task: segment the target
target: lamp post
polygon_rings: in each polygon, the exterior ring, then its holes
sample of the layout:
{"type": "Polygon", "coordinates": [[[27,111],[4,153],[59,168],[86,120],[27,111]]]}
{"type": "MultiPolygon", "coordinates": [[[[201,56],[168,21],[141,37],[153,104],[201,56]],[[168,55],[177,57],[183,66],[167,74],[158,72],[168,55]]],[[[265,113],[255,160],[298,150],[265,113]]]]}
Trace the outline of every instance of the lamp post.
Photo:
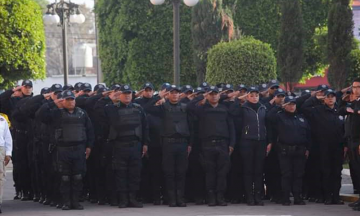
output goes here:
{"type": "Polygon", "coordinates": [[[81,24],[85,22],[85,16],[80,13],[79,6],[78,4],[73,3],[69,0],[68,2],[64,0],[59,1],[55,0],[55,3],[47,5],[47,13],[43,16],[43,20],[45,25],[51,25],[56,24],[62,28],[62,35],[63,55],[64,77],[64,85],[68,85],[68,65],[67,44],[67,28],[70,23],[74,23],[81,24]]]}
{"type": "MultiPolygon", "coordinates": [[[[174,61],[173,59],[174,69],[174,84],[179,86],[180,84],[180,0],[172,0],[173,4],[173,55],[174,61]]],[[[188,7],[195,6],[198,2],[200,0],[184,0],[184,2],[188,7]]],[[[154,5],[159,5],[163,4],[165,0],[150,0],[150,2],[154,5]]]]}

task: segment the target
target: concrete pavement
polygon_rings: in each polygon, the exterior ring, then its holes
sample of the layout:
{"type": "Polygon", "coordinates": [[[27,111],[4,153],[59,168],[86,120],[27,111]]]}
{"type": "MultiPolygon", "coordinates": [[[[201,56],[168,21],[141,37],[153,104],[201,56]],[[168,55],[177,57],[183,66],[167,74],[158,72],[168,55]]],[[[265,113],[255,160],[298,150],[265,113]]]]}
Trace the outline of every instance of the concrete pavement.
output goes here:
{"type": "MultiPolygon", "coordinates": [[[[96,204],[91,204],[87,202],[83,203],[85,210],[81,211],[63,211],[52,207],[46,206],[30,201],[25,202],[12,200],[14,195],[14,191],[12,178],[11,167],[8,167],[9,170],[5,184],[3,208],[3,215],[26,216],[61,216],[65,215],[74,216],[96,216],[100,215],[107,216],[117,215],[136,216],[150,215],[159,216],[203,216],[213,216],[225,215],[230,216],[234,215],[238,216],[249,215],[271,215],[312,216],[320,216],[324,215],[329,216],[349,216],[360,215],[360,212],[355,212],[345,205],[339,206],[326,206],[322,204],[309,203],[305,206],[286,206],[279,205],[266,201],[263,207],[260,206],[250,207],[244,204],[230,204],[226,207],[209,207],[205,205],[199,206],[189,204],[187,208],[170,208],[166,206],[155,206],[148,204],[142,209],[136,209],[132,208],[124,209],[120,209],[116,207],[106,206],[99,206],[96,204]]],[[[352,186],[349,176],[344,175],[342,193],[352,193],[352,186]]]]}

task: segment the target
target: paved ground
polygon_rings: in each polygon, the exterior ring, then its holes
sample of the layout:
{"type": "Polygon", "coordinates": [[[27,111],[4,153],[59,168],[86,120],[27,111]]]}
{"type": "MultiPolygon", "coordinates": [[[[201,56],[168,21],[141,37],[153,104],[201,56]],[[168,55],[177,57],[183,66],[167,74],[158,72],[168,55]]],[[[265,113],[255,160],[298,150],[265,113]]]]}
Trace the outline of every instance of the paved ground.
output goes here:
{"type": "MultiPolygon", "coordinates": [[[[223,215],[230,216],[237,215],[235,216],[254,215],[260,215],[309,216],[320,216],[324,215],[329,216],[351,216],[360,215],[360,212],[352,211],[347,205],[339,206],[327,206],[320,204],[309,203],[305,206],[292,206],[286,207],[268,202],[265,202],[265,206],[261,207],[249,207],[243,204],[230,205],[226,207],[218,207],[196,206],[191,204],[186,208],[171,208],[164,206],[145,205],[145,207],[141,209],[119,209],[115,207],[105,206],[99,206],[95,204],[84,203],[85,210],[81,211],[64,211],[35,203],[31,201],[25,202],[12,200],[14,193],[12,177],[12,173],[10,171],[7,176],[7,180],[5,184],[3,207],[3,215],[26,216],[61,216],[65,215],[74,216],[92,216],[103,215],[110,216],[115,215],[119,216],[123,215],[130,216],[140,216],[144,215],[163,216],[174,216],[178,215],[185,216],[215,216],[223,215]]],[[[352,193],[351,179],[347,176],[343,176],[343,184],[342,193],[352,193]]]]}

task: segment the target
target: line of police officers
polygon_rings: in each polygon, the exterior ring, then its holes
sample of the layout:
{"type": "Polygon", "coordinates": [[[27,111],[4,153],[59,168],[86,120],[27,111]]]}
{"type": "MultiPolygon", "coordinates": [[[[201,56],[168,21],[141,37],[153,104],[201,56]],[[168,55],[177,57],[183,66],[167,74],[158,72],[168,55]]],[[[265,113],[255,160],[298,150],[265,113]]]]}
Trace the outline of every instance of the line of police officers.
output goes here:
{"type": "MultiPolygon", "coordinates": [[[[290,194],[294,195],[294,205],[305,205],[303,199],[328,204],[343,204],[339,197],[342,165],[346,152],[350,155],[354,188],[359,185],[360,173],[360,79],[356,79],[350,88],[336,92],[321,84],[314,92],[306,91],[298,97],[281,89],[276,79],[259,86],[247,87],[241,84],[235,89],[229,84],[214,86],[203,83],[197,88],[186,85],[181,88],[164,82],[158,94],[154,96],[154,86],[147,82],[140,91],[134,92],[129,85],[112,85],[109,89],[101,84],[96,85],[93,92],[90,83],[77,83],[74,87],[55,84],[48,88],[43,88],[40,95],[32,96],[32,81],[24,80],[22,85],[0,94],[1,111],[10,117],[14,142],[13,160],[16,195],[14,199],[28,200],[32,199],[45,205],[56,206],[64,210],[84,208],[78,203],[87,197],[91,203],[124,207],[143,207],[142,202],[153,202],[155,206],[163,203],[173,207],[185,207],[188,200],[200,205],[205,202],[210,206],[226,206],[228,201],[235,203],[245,202],[249,205],[264,205],[263,199],[290,206],[290,194]]],[[[360,201],[350,204],[355,210],[360,210],[360,201]]]]}

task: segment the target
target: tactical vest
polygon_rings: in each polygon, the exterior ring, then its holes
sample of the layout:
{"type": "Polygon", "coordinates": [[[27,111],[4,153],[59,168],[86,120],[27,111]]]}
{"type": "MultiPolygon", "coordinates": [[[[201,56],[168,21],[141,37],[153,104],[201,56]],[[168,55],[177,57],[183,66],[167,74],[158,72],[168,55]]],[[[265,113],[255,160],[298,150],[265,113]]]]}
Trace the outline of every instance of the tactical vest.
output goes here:
{"type": "Polygon", "coordinates": [[[186,110],[186,104],[179,103],[175,106],[169,104],[169,102],[164,103],[165,110],[165,114],[163,120],[162,136],[166,137],[170,137],[176,134],[179,134],[185,137],[189,137],[190,135],[188,120],[188,118],[186,110]]]}
{"type": "Polygon", "coordinates": [[[229,130],[227,122],[228,113],[226,109],[223,107],[219,107],[220,105],[218,107],[214,108],[207,108],[203,111],[205,111],[204,115],[200,121],[200,128],[199,126],[200,134],[200,138],[202,139],[206,139],[212,137],[216,137],[229,138],[229,130]]]}
{"type": "Polygon", "coordinates": [[[117,111],[118,120],[113,122],[115,122],[110,128],[109,139],[112,140],[118,139],[122,137],[135,136],[139,138],[139,140],[142,140],[142,115],[141,111],[138,106],[133,105],[136,107],[119,109],[117,111]]]}
{"type": "Polygon", "coordinates": [[[74,113],[69,113],[63,109],[62,108],[61,113],[60,128],[56,129],[55,132],[55,140],[59,142],[82,142],[86,141],[87,138],[86,133],[86,127],[85,129],[86,120],[84,111],[79,108],[75,108],[74,113]]]}

